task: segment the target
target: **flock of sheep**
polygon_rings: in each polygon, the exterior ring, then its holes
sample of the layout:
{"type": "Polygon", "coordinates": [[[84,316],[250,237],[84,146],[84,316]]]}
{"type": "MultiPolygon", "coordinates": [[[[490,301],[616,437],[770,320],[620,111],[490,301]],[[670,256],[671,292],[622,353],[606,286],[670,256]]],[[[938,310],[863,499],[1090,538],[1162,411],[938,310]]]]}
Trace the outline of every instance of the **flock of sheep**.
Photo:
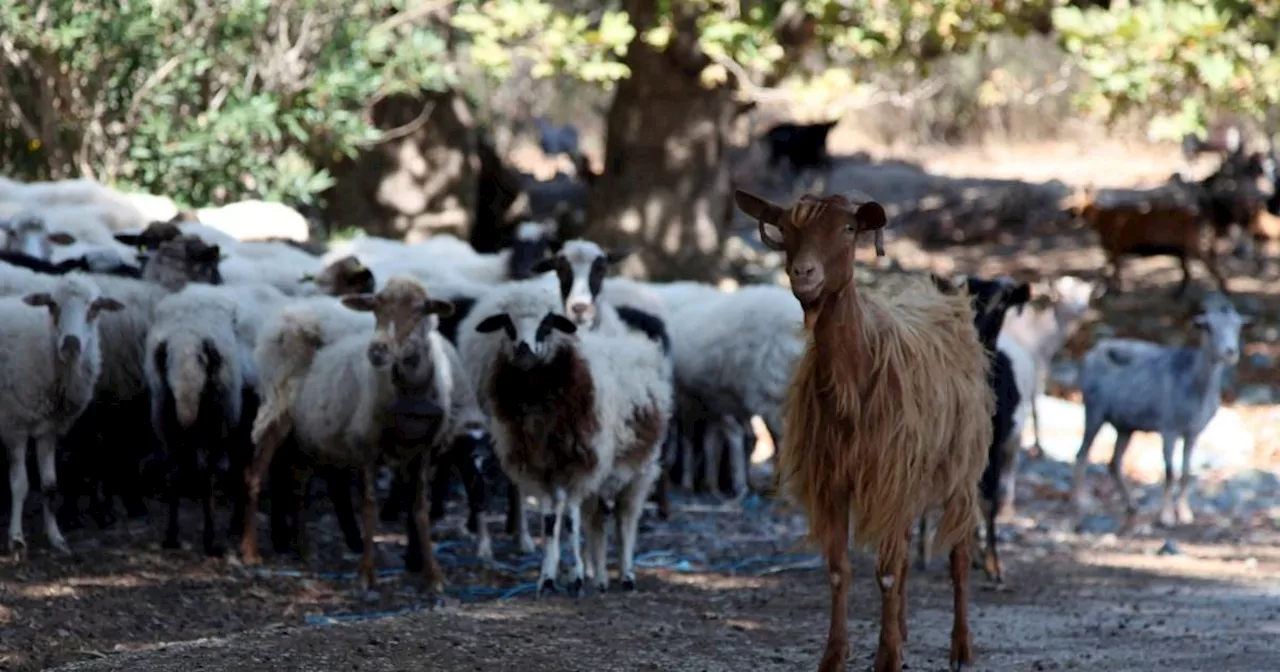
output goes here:
{"type": "MultiPolygon", "coordinates": [[[[35,454],[47,543],[67,553],[62,527],[82,525],[82,502],[101,526],[113,523],[117,497],[131,517],[145,515],[144,493],[161,492],[170,504],[164,547],[179,547],[178,499],[197,498],[203,507],[203,550],[221,556],[225,526],[247,565],[260,560],[257,531],[260,500],[270,498],[271,543],[277,552],[302,552],[304,490],[313,475],[323,477],[350,551],[360,552],[359,587],[375,586],[373,531],[377,523],[408,512],[406,565],[439,592],[445,579],[432,551],[430,530],[456,477],[465,487],[478,557],[492,556],[488,516],[494,495],[506,494],[508,531],[526,553],[535,549],[523,506],[533,496],[552,517],[544,538],[538,591],[607,589],[608,518],[614,519],[620,585],[634,590],[638,522],[651,495],[665,518],[670,486],[745,495],[754,415],[780,444],[777,472],[806,509],[832,569],[832,635],[821,670],[843,670],[847,653],[848,542],[875,546],[886,615],[876,669],[901,669],[905,618],[903,592],[912,527],[925,563],[930,509],[941,508],[932,544],[965,569],[979,508],[987,526],[980,564],[995,581],[1004,575],[996,549],[995,512],[1011,506],[1020,440],[1051,360],[1076,330],[1103,287],[1067,275],[1038,290],[1006,278],[913,280],[881,290],[855,291],[852,270],[856,236],[885,226],[884,209],[869,199],[809,198],[781,206],[739,190],[737,206],[759,223],[764,244],[785,253],[791,289],[757,284],[732,291],[696,282],[648,283],[608,275],[623,255],[586,240],[557,241],[553,227],[530,221],[516,227],[510,246],[490,255],[443,234],[414,244],[366,236],[316,249],[306,243],[305,219],[266,208],[236,214],[237,232],[212,211],[168,212],[85,180],[28,184],[0,180],[0,313],[1,436],[9,462],[11,551],[25,549],[21,512],[28,493],[28,450],[35,454]],[[376,481],[384,466],[398,475],[380,516],[376,481]],[[217,490],[235,501],[229,524],[218,525],[217,490]],[[360,484],[360,517],[353,508],[352,475],[360,484]],[[571,558],[561,563],[561,540],[567,535],[571,558]]],[[[1077,502],[1084,509],[1083,469],[1092,440],[1105,422],[1119,432],[1111,473],[1134,514],[1119,466],[1133,431],[1160,432],[1168,465],[1161,522],[1190,521],[1187,469],[1195,440],[1218,408],[1223,369],[1237,360],[1242,317],[1224,303],[1199,316],[1200,347],[1176,348],[1123,339],[1103,339],[1085,356],[1082,375],[1087,422],[1074,480],[1077,502]],[[1173,446],[1185,441],[1181,481],[1174,484],[1173,446]]],[[[958,598],[951,662],[972,662],[963,608],[968,571],[952,570],[958,598]]],[[[1115,253],[1142,253],[1155,244],[1134,241],[1130,226],[1115,253]]],[[[1096,226],[1108,216],[1090,201],[1079,212],[1096,226]]]]}

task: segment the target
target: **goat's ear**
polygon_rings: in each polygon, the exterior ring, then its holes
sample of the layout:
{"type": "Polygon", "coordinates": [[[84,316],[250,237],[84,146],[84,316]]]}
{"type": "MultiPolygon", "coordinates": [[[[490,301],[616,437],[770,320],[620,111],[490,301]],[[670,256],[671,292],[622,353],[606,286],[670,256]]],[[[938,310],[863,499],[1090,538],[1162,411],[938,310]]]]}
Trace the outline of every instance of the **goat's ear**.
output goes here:
{"type": "Polygon", "coordinates": [[[953,294],[956,290],[956,286],[948,279],[931,272],[929,274],[930,279],[936,288],[941,292],[945,294],[953,294]]]}
{"type": "Polygon", "coordinates": [[[145,247],[143,240],[143,236],[140,234],[135,234],[119,233],[114,235],[114,239],[120,243],[132,247],[145,247]]]}
{"type": "Polygon", "coordinates": [[[374,311],[377,303],[377,299],[376,295],[370,294],[356,294],[343,297],[341,300],[342,304],[349,309],[360,312],[370,312],[374,311]]]}
{"type": "Polygon", "coordinates": [[[424,314],[434,314],[444,318],[451,317],[455,311],[455,307],[452,302],[443,300],[427,299],[422,306],[422,310],[424,314]]]}
{"type": "Polygon", "coordinates": [[[108,297],[98,297],[91,305],[91,309],[100,312],[113,312],[123,310],[125,307],[123,303],[115,299],[108,297]]]}
{"type": "Polygon", "coordinates": [[[614,265],[622,261],[631,255],[631,250],[622,249],[620,250],[614,250],[607,253],[605,258],[608,265],[614,265]]]}
{"type": "Polygon", "coordinates": [[[64,232],[52,232],[47,235],[47,240],[53,244],[65,246],[73,244],[76,242],[76,238],[71,234],[64,232]]]}
{"type": "Polygon", "coordinates": [[[874,231],[879,230],[886,226],[887,222],[887,214],[882,205],[874,201],[861,204],[853,215],[858,225],[858,230],[863,231],[874,231]]]}
{"type": "Polygon", "coordinates": [[[780,226],[785,211],[782,207],[742,189],[736,189],[734,196],[737,207],[750,217],[758,221],[758,227],[762,242],[765,246],[776,251],[781,251],[785,249],[780,226]],[[773,228],[772,232],[769,227],[773,228]]]}
{"type": "Polygon", "coordinates": [[[557,265],[558,257],[552,256],[543,259],[534,264],[532,269],[534,273],[539,274],[549,272],[555,270],[557,265]]]}
{"type": "Polygon", "coordinates": [[[1090,302],[1097,301],[1107,294],[1108,290],[1106,284],[1100,282],[1095,284],[1090,293],[1089,298],[1090,302]]]}
{"type": "Polygon", "coordinates": [[[503,329],[512,324],[510,316],[505,313],[501,313],[485,318],[476,326],[475,330],[480,333],[490,333],[503,329]]]}
{"type": "Polygon", "coordinates": [[[548,317],[552,328],[567,334],[574,334],[577,330],[577,325],[564,316],[557,314],[550,314],[548,317]]]}
{"type": "Polygon", "coordinates": [[[36,307],[56,305],[53,300],[51,295],[47,293],[42,292],[38,293],[29,294],[23,297],[23,302],[29,306],[36,307]]]}
{"type": "Polygon", "coordinates": [[[1009,303],[1012,305],[1020,306],[1031,300],[1031,289],[1029,283],[1018,283],[1010,292],[1009,297],[1009,303]]]}

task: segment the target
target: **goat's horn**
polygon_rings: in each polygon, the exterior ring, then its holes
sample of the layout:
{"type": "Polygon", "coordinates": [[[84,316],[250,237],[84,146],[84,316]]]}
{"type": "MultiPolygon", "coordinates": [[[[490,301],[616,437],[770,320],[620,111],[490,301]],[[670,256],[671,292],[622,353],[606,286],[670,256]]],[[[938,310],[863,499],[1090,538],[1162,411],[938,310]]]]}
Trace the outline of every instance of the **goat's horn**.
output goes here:
{"type": "Polygon", "coordinates": [[[876,256],[879,257],[883,257],[886,255],[884,247],[884,237],[883,228],[875,230],[874,235],[874,241],[876,256]]]}

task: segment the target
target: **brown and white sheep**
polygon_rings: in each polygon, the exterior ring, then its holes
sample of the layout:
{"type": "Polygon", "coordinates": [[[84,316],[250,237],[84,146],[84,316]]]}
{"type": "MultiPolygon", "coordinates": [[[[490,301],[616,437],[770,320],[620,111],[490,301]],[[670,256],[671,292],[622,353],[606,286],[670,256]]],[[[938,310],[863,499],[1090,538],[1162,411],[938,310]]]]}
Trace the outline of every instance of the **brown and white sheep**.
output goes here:
{"type": "Polygon", "coordinates": [[[739,209],[758,221],[760,234],[767,247],[784,252],[792,292],[804,310],[808,341],[788,391],[779,468],[788,487],[809,514],[810,536],[822,542],[832,585],[830,629],[819,672],[845,671],[849,648],[847,614],[851,568],[849,554],[850,522],[855,544],[877,548],[877,575],[882,597],[881,633],[874,670],[902,670],[906,632],[905,587],[911,528],[917,517],[936,505],[943,508],[934,547],[949,549],[955,600],[950,660],[953,671],[973,662],[967,619],[969,543],[977,524],[977,488],[992,437],[993,395],[986,381],[988,360],[976,335],[968,297],[943,295],[928,283],[910,283],[892,297],[857,292],[853,271],[857,233],[875,231],[877,254],[883,254],[882,229],[887,222],[883,206],[865,197],[805,196],[788,209],[739,189],[734,196],[739,209]]]}

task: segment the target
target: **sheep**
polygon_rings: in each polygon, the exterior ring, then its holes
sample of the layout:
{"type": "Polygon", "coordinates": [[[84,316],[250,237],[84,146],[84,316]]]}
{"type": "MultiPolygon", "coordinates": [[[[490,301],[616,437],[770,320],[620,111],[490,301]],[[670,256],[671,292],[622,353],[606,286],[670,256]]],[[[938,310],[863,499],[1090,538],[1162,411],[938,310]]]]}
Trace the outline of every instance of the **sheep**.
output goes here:
{"type": "Polygon", "coordinates": [[[374,293],[376,289],[376,281],[374,273],[353,255],[347,255],[328,263],[319,273],[302,275],[300,281],[313,283],[320,293],[331,296],[343,296],[349,294],[374,293]]]}
{"type": "Polygon", "coordinates": [[[1105,286],[1068,275],[1050,282],[1044,296],[1036,299],[1019,311],[1007,313],[996,346],[1011,362],[1021,401],[1014,415],[1014,428],[1009,438],[1011,444],[1003,452],[1011,458],[1000,480],[1010,486],[1002,491],[998,515],[1004,517],[1012,515],[1014,500],[1013,480],[1017,470],[1021,452],[1021,439],[1027,416],[1031,420],[1035,450],[1039,452],[1041,444],[1036,400],[1043,392],[1051,361],[1077,331],[1089,310],[1091,303],[1105,294],[1105,286]]]}
{"type": "Polygon", "coordinates": [[[55,550],[65,554],[70,551],[54,516],[53,502],[58,492],[55,465],[57,441],[68,432],[91,402],[103,364],[99,341],[99,316],[121,310],[123,303],[104,294],[88,279],[73,275],[59,279],[50,292],[34,292],[21,297],[0,299],[0,309],[6,316],[1,325],[0,371],[11,378],[7,385],[9,398],[1,407],[4,417],[0,425],[0,439],[8,449],[11,504],[8,540],[11,553],[20,554],[25,550],[22,522],[23,505],[28,491],[26,454],[29,440],[34,443],[39,465],[46,539],[55,550]],[[46,307],[47,317],[26,307],[46,307]]]}
{"type": "Polygon", "coordinates": [[[11,219],[0,219],[0,231],[4,232],[6,237],[4,250],[10,252],[19,252],[40,260],[48,260],[52,258],[54,245],[70,245],[77,241],[71,234],[60,231],[49,231],[40,217],[28,215],[11,219]]]}
{"type": "Polygon", "coordinates": [[[808,340],[788,393],[780,468],[792,492],[808,513],[811,537],[823,543],[832,587],[830,629],[820,671],[844,671],[849,651],[847,608],[851,572],[849,556],[850,523],[855,544],[877,546],[877,576],[882,596],[881,630],[875,670],[902,670],[906,618],[904,598],[911,523],[933,506],[943,506],[934,548],[950,548],[954,599],[950,662],[953,670],[974,662],[967,622],[968,542],[976,527],[977,485],[992,435],[990,418],[996,405],[987,383],[988,360],[976,336],[968,299],[943,295],[926,282],[910,282],[892,297],[857,291],[853,270],[856,235],[874,230],[877,256],[883,254],[884,207],[864,196],[804,196],[788,209],[742,190],[734,192],[738,208],[757,222],[761,238],[769,248],[783,252],[792,293],[803,309],[808,340]]]}
{"type": "MultiPolygon", "coordinates": [[[[1005,489],[1013,486],[1005,480],[1007,466],[1012,460],[1009,450],[1018,450],[1018,445],[1009,441],[1015,428],[1015,418],[1021,399],[1011,360],[997,349],[997,340],[1006,315],[1011,308],[1017,308],[1018,313],[1030,299],[1030,286],[1002,276],[992,280],[969,277],[963,278],[963,284],[972,301],[978,338],[991,361],[987,382],[995,395],[996,407],[992,420],[993,439],[989,447],[986,465],[980,481],[979,492],[983,503],[986,532],[985,546],[980,556],[973,556],[976,564],[979,557],[988,578],[998,583],[1003,583],[1003,568],[999,559],[996,518],[998,504],[1005,489]]],[[[918,537],[918,570],[927,567],[926,519],[920,518],[918,537]]],[[[939,290],[949,294],[957,293],[960,280],[951,281],[933,276],[932,280],[939,290]]]]}
{"type": "MultiPolygon", "coordinates": [[[[658,346],[640,336],[582,331],[563,314],[563,304],[549,284],[527,281],[505,286],[478,306],[463,324],[461,354],[469,362],[481,396],[487,400],[495,448],[503,469],[522,491],[552,502],[555,520],[546,540],[538,593],[554,589],[563,519],[567,513],[571,523],[572,562],[565,583],[573,595],[581,591],[585,577],[580,545],[581,516],[585,508],[588,553],[596,590],[607,590],[604,522],[608,510],[613,508],[621,541],[619,575],[624,590],[635,589],[633,558],[637,527],[643,504],[658,473],[658,449],[670,408],[671,389],[661,373],[663,356],[658,346]]],[[[527,523],[522,515],[519,521],[522,544],[528,540],[527,523]]]]}
{"type": "Polygon", "coordinates": [[[179,476],[193,478],[204,515],[203,545],[206,556],[221,556],[224,548],[216,542],[213,508],[213,472],[225,452],[229,454],[233,474],[242,473],[246,460],[236,449],[226,450],[235,428],[240,425],[244,383],[235,328],[237,303],[217,287],[191,286],[160,301],[155,308],[155,325],[147,332],[144,368],[151,401],[151,423],[169,464],[169,520],[162,547],[178,548],[179,476]]]}
{"type": "Polygon", "coordinates": [[[1073,482],[1073,499],[1080,514],[1086,510],[1085,471],[1092,442],[1104,424],[1110,423],[1118,432],[1109,470],[1127,510],[1126,526],[1132,523],[1138,507],[1124,482],[1121,467],[1133,431],[1159,432],[1163,441],[1165,477],[1159,520],[1164,527],[1194,521],[1188,502],[1191,460],[1196,439],[1219,409],[1223,372],[1239,360],[1240,328],[1253,320],[1239,315],[1228,303],[1208,309],[1193,319],[1201,334],[1199,348],[1173,347],[1132,339],[1109,338],[1100,340],[1084,356],[1081,372],[1081,386],[1085,409],[1084,433],[1076,461],[1073,482]],[[1174,506],[1174,448],[1178,437],[1183,441],[1181,476],[1174,506]]]}
{"type": "Polygon", "coordinates": [[[826,170],[830,168],[830,159],[826,147],[827,139],[830,132],[840,121],[836,120],[817,124],[804,124],[784,123],[773,126],[763,136],[767,146],[769,159],[768,164],[770,169],[776,168],[779,162],[785,159],[791,166],[793,173],[798,174],[805,169],[814,168],[826,170]]]}
{"type": "MultiPolygon", "coordinates": [[[[331,325],[311,307],[291,307],[281,311],[261,335],[255,353],[260,372],[263,399],[251,433],[257,453],[246,475],[247,511],[256,511],[261,481],[277,449],[291,433],[303,449],[331,463],[359,468],[363,483],[363,552],[359,572],[359,587],[369,591],[375,586],[373,533],[376,522],[375,477],[389,407],[394,398],[396,366],[413,366],[412,360],[433,357],[442,340],[431,335],[435,325],[434,315],[451,313],[452,304],[431,298],[423,287],[412,278],[396,276],[378,293],[342,297],[341,304],[352,311],[374,314],[373,336],[338,329],[325,333],[331,325]]],[[[430,590],[439,592],[444,581],[429,546],[428,512],[419,509],[414,512],[426,559],[424,577],[430,590]]],[[[246,514],[240,555],[247,564],[259,563],[256,535],[256,516],[246,514]]]]}
{"type": "Polygon", "coordinates": [[[1175,293],[1182,296],[1187,291],[1190,281],[1189,259],[1197,259],[1206,267],[1222,291],[1226,293],[1226,282],[1218,268],[1212,245],[1203,239],[1199,213],[1196,208],[1174,203],[1117,203],[1104,206],[1099,204],[1092,186],[1072,195],[1067,208],[1069,215],[1082,219],[1097,232],[1100,244],[1112,268],[1107,281],[1111,288],[1119,290],[1122,259],[1127,256],[1173,256],[1179,259],[1183,277],[1175,293]]]}
{"type": "Polygon", "coordinates": [[[281,237],[303,242],[310,240],[310,226],[305,217],[292,208],[281,203],[251,199],[216,207],[199,208],[196,212],[196,218],[200,223],[221,231],[241,241],[253,240],[269,237],[281,237]]]}

